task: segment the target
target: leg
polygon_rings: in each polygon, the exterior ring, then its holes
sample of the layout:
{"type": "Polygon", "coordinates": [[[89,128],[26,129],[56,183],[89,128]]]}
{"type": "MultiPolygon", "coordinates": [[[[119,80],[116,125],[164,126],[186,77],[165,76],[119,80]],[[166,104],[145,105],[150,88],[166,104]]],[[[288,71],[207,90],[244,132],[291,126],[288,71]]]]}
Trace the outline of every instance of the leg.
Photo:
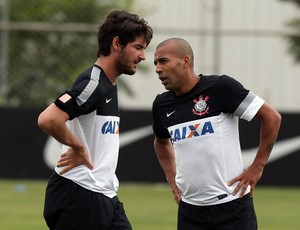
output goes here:
{"type": "Polygon", "coordinates": [[[70,229],[75,230],[81,230],[83,229],[88,230],[109,229],[113,218],[114,209],[110,198],[106,197],[102,194],[93,192],[85,189],[70,180],[67,179],[56,174],[54,174],[51,178],[47,187],[44,212],[44,216],[48,226],[49,226],[50,230],[66,230],[70,229]]]}
{"type": "Polygon", "coordinates": [[[207,214],[209,215],[208,209],[206,212],[207,207],[200,206],[196,206],[180,201],[179,204],[178,213],[177,230],[209,230],[209,222],[207,214]]]}
{"type": "Polygon", "coordinates": [[[112,200],[114,207],[114,218],[113,218],[111,230],[132,230],[131,224],[130,223],[125,212],[123,205],[123,203],[119,201],[118,197],[114,197],[112,200]]]}
{"type": "Polygon", "coordinates": [[[244,198],[239,198],[230,202],[223,204],[219,205],[218,216],[215,229],[224,230],[257,230],[257,221],[253,203],[253,199],[248,194],[243,197],[244,198]]]}
{"type": "Polygon", "coordinates": [[[68,195],[71,183],[63,178],[59,176],[58,176],[55,171],[50,178],[47,186],[46,191],[44,207],[44,218],[50,230],[55,230],[58,223],[58,222],[61,210],[63,207],[65,199],[68,195]]]}

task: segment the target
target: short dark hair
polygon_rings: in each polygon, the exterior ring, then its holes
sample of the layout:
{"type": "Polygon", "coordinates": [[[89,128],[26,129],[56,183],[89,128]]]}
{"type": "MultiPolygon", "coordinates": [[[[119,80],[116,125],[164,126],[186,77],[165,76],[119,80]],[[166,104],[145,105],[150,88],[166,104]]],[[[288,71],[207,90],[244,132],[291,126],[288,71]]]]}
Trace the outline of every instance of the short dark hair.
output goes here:
{"type": "Polygon", "coordinates": [[[151,27],[146,24],[148,24],[144,19],[139,17],[138,15],[129,13],[125,11],[114,10],[108,14],[105,21],[98,29],[98,45],[99,47],[97,53],[97,57],[100,57],[101,55],[108,56],[110,53],[110,48],[114,37],[119,37],[119,41],[120,45],[125,46],[130,42],[134,41],[138,36],[144,35],[145,40],[148,46],[153,36],[153,31],[151,27]]]}

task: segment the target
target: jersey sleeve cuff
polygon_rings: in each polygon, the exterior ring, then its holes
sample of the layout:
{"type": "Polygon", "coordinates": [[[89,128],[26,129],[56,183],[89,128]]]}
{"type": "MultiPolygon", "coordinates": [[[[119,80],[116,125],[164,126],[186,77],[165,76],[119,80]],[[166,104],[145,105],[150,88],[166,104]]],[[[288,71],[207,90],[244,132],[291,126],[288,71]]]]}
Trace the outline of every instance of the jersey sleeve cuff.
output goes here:
{"type": "Polygon", "coordinates": [[[250,91],[249,91],[248,95],[245,98],[233,114],[238,117],[245,120],[250,121],[251,121],[265,101],[250,91]]]}

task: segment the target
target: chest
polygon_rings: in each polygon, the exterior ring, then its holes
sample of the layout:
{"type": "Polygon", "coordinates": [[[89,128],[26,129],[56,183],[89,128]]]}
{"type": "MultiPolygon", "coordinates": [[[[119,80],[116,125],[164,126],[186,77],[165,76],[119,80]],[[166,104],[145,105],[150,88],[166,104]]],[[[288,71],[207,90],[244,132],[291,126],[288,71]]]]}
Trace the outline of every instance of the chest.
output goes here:
{"type": "Polygon", "coordinates": [[[215,116],[219,115],[222,111],[222,109],[218,102],[214,96],[208,92],[199,92],[201,93],[196,93],[177,99],[173,99],[167,100],[160,105],[159,112],[160,118],[165,127],[169,127],[186,122],[195,120],[204,119],[215,116]]]}
{"type": "Polygon", "coordinates": [[[94,104],[96,108],[96,114],[102,116],[119,116],[118,101],[117,92],[116,88],[110,87],[106,87],[105,84],[100,84],[98,88],[92,96],[90,100],[91,104],[94,104]]]}

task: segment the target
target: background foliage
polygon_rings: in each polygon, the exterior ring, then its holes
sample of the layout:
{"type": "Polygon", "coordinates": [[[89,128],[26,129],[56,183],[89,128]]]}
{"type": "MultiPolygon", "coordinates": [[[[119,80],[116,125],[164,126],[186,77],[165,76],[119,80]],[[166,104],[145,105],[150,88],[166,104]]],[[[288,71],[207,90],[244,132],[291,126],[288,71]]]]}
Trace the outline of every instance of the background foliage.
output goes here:
{"type": "MultiPolygon", "coordinates": [[[[76,76],[95,61],[96,57],[97,43],[96,32],[99,25],[111,9],[125,9],[130,11],[139,2],[132,0],[70,0],[66,1],[54,0],[29,0],[25,1],[19,0],[0,0],[0,89],[0,106],[43,106],[49,103],[55,97],[70,86],[76,76]]],[[[287,25],[293,32],[286,35],[287,45],[296,62],[300,63],[300,18],[291,18],[287,25]]],[[[133,92],[130,87],[121,77],[118,83],[119,88],[129,94],[133,92]]],[[[154,28],[156,37],[169,35],[170,28],[154,28]]],[[[186,36],[184,26],[179,23],[184,20],[179,18],[175,31],[186,36]]],[[[300,0],[277,0],[283,2],[292,3],[300,9],[300,0]]],[[[258,55],[262,61],[255,65],[263,73],[267,65],[259,66],[263,61],[262,55],[258,55]]],[[[181,17],[193,17],[187,12],[183,12],[181,17]]],[[[201,38],[200,31],[194,39],[205,39],[205,35],[201,38]]],[[[258,48],[261,40],[256,39],[254,43],[258,48]]],[[[151,13],[153,9],[145,7],[144,11],[151,13]]],[[[242,35],[237,42],[242,42],[246,36],[242,35]]],[[[241,49],[241,56],[244,52],[249,55],[246,49],[241,49]]],[[[265,50],[271,55],[275,55],[264,46],[265,50]]],[[[232,66],[239,66],[242,64],[236,63],[232,66]]],[[[247,60],[245,56],[243,61],[245,64],[247,60]]],[[[207,7],[205,13],[210,11],[207,7]]],[[[196,30],[189,31],[194,34],[196,30]]],[[[254,34],[251,38],[257,38],[254,34]]],[[[162,19],[162,23],[167,20],[162,19]]],[[[263,85],[267,85],[267,81],[263,85]]],[[[206,1],[203,1],[204,6],[206,1]]]]}
{"type": "MultiPolygon", "coordinates": [[[[298,32],[297,34],[292,34],[288,36],[287,37],[289,45],[289,49],[294,58],[296,62],[300,63],[300,17],[298,17],[290,20],[287,24],[287,26],[294,30],[298,32]]],[[[299,9],[299,13],[300,11],[300,0],[283,0],[281,1],[293,2],[299,9]]]]}
{"type": "Polygon", "coordinates": [[[2,12],[2,21],[6,20],[8,27],[1,31],[2,35],[8,37],[7,44],[2,43],[2,53],[5,45],[6,53],[1,55],[6,59],[1,71],[2,75],[0,79],[2,90],[0,97],[0,105],[29,106],[33,106],[48,104],[50,99],[51,100],[70,86],[79,73],[96,61],[97,41],[97,28],[106,16],[109,11],[113,9],[125,9],[129,10],[133,4],[133,0],[126,0],[122,1],[114,0],[107,1],[91,0],[70,0],[66,1],[56,0],[28,0],[24,1],[16,0],[4,0],[0,6],[0,12],[2,12]],[[3,19],[4,11],[8,17],[3,19]]]}

